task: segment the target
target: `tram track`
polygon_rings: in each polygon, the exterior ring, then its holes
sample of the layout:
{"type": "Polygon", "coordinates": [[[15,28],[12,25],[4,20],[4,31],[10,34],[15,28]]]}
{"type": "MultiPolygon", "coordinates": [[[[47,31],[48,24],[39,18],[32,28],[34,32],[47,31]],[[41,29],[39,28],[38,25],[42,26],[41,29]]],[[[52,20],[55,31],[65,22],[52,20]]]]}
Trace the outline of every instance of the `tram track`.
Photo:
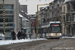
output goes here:
{"type": "Polygon", "coordinates": [[[33,50],[52,50],[53,47],[54,47],[61,44],[62,44],[69,41],[69,40],[66,40],[64,41],[62,40],[63,42],[60,42],[61,40],[57,40],[56,42],[50,42],[50,43],[41,44],[42,45],[33,50]],[[53,44],[53,43],[55,43],[53,44]],[[58,43],[59,42],[59,43],[58,43]],[[57,44],[56,44],[57,43],[57,44]],[[49,44],[50,44],[50,45],[49,44]],[[46,48],[46,49],[45,48],[46,48]]]}

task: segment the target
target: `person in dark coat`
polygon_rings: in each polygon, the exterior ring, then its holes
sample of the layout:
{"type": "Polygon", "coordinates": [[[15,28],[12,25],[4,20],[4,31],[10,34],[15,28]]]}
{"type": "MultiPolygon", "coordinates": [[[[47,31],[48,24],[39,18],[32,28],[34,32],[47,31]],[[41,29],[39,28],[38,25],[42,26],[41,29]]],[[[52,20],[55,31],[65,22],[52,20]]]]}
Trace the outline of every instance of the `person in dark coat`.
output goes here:
{"type": "Polygon", "coordinates": [[[16,33],[13,31],[11,32],[12,40],[15,40],[16,38],[16,33]]]}
{"type": "Polygon", "coordinates": [[[17,35],[17,36],[19,40],[22,39],[22,33],[19,31],[17,35]]]}
{"type": "Polygon", "coordinates": [[[22,39],[26,39],[24,38],[26,37],[24,32],[22,32],[22,39]]]}

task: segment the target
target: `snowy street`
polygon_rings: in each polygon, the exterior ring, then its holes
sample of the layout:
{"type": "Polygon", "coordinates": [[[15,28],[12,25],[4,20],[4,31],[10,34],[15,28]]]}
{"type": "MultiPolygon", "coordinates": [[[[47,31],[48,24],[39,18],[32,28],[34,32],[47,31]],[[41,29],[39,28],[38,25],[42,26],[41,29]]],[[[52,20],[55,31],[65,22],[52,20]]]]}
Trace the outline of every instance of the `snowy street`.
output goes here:
{"type": "Polygon", "coordinates": [[[19,40],[5,40],[7,41],[4,40],[0,41],[0,50],[62,50],[60,49],[65,50],[63,49],[71,50],[75,50],[75,38],[74,37],[70,38],[66,37],[67,38],[64,37],[60,39],[41,39],[43,38],[39,39],[27,39],[23,40],[25,39],[19,40]],[[7,45],[8,44],[10,45],[7,45]]]}

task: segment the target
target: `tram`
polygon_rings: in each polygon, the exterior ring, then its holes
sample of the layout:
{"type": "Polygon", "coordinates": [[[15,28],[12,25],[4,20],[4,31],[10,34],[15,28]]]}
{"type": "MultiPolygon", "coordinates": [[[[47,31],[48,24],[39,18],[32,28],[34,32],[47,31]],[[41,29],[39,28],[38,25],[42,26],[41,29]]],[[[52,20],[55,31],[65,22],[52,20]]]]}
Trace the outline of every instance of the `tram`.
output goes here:
{"type": "Polygon", "coordinates": [[[61,29],[61,25],[60,21],[50,21],[52,22],[48,22],[50,23],[42,26],[41,25],[42,33],[45,33],[45,37],[48,39],[49,38],[61,38],[62,36],[61,29]]]}

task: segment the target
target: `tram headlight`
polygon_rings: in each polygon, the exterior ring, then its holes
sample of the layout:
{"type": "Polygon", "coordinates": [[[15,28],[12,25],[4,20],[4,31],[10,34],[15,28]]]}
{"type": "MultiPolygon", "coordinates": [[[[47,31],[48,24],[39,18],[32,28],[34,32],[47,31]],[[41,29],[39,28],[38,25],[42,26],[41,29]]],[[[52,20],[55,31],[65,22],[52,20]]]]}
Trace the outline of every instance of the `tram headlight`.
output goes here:
{"type": "Polygon", "coordinates": [[[52,36],[55,34],[51,33],[51,37],[52,36]]]}
{"type": "Polygon", "coordinates": [[[60,33],[59,35],[61,36],[63,34],[60,33]]]}

